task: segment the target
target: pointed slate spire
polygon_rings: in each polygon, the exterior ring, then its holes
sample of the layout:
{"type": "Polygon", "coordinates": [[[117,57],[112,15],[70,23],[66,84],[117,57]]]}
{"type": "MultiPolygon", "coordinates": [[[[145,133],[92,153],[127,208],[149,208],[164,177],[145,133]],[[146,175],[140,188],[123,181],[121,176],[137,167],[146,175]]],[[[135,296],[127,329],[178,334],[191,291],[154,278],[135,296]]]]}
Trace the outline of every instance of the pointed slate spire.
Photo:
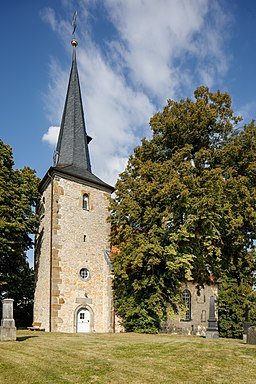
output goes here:
{"type": "Polygon", "coordinates": [[[73,54],[72,63],[66,99],[61,124],[59,136],[54,158],[54,166],[50,168],[40,183],[39,189],[42,191],[50,180],[53,174],[58,174],[69,178],[76,179],[97,188],[103,188],[111,193],[114,191],[114,187],[104,182],[92,173],[88,145],[91,140],[91,137],[87,135],[86,130],[84,116],[79,79],[76,61],[76,50],[77,42],[74,38],[71,42],[73,49],[73,54]]]}
{"type": "Polygon", "coordinates": [[[79,79],[76,61],[76,50],[77,42],[74,38],[71,43],[73,47],[73,54],[72,65],[64,109],[62,119],[58,141],[55,154],[55,162],[54,167],[62,169],[67,167],[73,170],[73,173],[77,171],[79,176],[85,172],[91,172],[91,166],[88,145],[91,139],[87,134],[86,131],[84,116],[79,79]]]}

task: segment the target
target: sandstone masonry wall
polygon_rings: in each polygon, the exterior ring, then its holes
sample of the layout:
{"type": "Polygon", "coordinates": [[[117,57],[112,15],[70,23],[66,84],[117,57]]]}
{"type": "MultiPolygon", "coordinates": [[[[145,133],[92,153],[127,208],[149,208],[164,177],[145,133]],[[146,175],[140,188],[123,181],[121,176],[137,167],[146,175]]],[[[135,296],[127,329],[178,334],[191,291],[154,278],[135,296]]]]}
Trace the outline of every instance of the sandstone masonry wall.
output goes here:
{"type": "MultiPolygon", "coordinates": [[[[167,323],[165,324],[163,328],[165,332],[175,333],[182,334],[192,334],[201,336],[205,336],[208,324],[209,314],[209,310],[210,296],[214,296],[217,303],[218,293],[218,286],[213,284],[209,286],[206,286],[200,290],[200,294],[198,296],[197,288],[195,284],[189,283],[184,288],[189,290],[191,294],[191,320],[185,321],[183,319],[182,313],[173,317],[168,319],[167,323]]],[[[218,318],[217,305],[216,306],[216,318],[218,318]]]]}
{"type": "Polygon", "coordinates": [[[76,332],[76,317],[79,309],[84,308],[90,310],[90,331],[101,332],[112,332],[112,277],[110,268],[103,251],[110,250],[109,237],[111,224],[107,222],[110,193],[103,190],[55,175],[53,183],[52,226],[52,240],[49,231],[51,227],[50,218],[50,185],[43,194],[45,201],[45,209],[48,213],[42,220],[40,230],[45,229],[40,251],[37,256],[39,269],[35,300],[35,316],[34,321],[49,331],[49,304],[51,295],[51,330],[58,332],[76,332]],[[91,274],[88,280],[83,280],[80,275],[80,269],[87,268],[91,274]],[[89,195],[89,210],[83,209],[83,194],[89,195]],[[52,264],[51,277],[51,285],[49,284],[50,266],[52,264]],[[52,241],[52,252],[50,251],[52,241]]]}
{"type": "Polygon", "coordinates": [[[39,233],[36,238],[35,249],[35,262],[36,284],[34,303],[34,320],[33,325],[43,328],[47,331],[49,331],[50,302],[50,237],[51,215],[51,184],[49,184],[42,195],[39,210],[41,220],[39,229],[39,233]]]}

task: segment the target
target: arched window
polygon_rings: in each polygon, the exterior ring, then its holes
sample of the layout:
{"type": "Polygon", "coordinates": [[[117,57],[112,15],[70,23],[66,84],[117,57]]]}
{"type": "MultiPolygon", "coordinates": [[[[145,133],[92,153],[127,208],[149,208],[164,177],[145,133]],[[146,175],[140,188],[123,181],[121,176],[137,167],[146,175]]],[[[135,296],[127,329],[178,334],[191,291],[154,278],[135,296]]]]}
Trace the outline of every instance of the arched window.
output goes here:
{"type": "Polygon", "coordinates": [[[182,294],[182,297],[183,303],[185,307],[186,313],[185,311],[185,316],[183,320],[184,321],[190,321],[191,319],[191,294],[189,290],[187,289],[185,289],[182,294]]]}
{"type": "Polygon", "coordinates": [[[88,194],[84,194],[83,197],[83,209],[88,210],[89,210],[89,198],[88,194]]]}

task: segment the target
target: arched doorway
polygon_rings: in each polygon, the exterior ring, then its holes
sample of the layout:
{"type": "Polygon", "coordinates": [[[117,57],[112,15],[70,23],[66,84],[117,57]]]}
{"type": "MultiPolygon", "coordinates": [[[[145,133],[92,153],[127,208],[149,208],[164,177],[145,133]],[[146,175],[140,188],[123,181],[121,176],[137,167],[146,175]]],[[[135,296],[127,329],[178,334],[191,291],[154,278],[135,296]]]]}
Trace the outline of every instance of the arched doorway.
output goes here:
{"type": "Polygon", "coordinates": [[[76,332],[79,333],[83,333],[90,332],[90,312],[89,310],[85,308],[81,308],[77,313],[76,320],[76,332]]]}

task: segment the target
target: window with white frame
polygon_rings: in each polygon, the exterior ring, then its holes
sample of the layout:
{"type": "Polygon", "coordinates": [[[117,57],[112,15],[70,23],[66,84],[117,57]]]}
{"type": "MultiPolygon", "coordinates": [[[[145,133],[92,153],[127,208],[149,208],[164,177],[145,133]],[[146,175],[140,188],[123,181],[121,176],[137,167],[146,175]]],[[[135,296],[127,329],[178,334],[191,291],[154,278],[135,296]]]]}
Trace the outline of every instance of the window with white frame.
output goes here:
{"type": "Polygon", "coordinates": [[[182,299],[185,309],[185,315],[183,319],[181,320],[186,321],[190,321],[191,319],[191,294],[189,290],[185,288],[182,294],[182,299]]]}

